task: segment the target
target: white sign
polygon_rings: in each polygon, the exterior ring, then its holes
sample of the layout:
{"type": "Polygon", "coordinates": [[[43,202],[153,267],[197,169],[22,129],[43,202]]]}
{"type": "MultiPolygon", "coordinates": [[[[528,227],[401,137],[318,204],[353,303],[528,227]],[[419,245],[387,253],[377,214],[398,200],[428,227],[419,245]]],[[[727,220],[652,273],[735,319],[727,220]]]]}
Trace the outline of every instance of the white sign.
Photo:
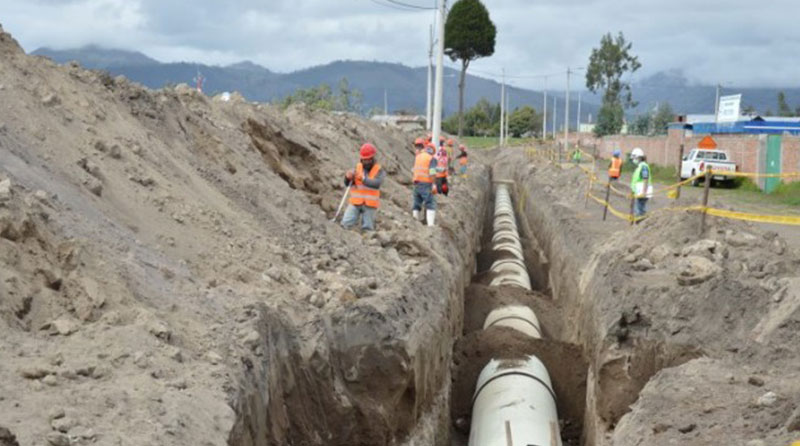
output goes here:
{"type": "Polygon", "coordinates": [[[740,114],[741,99],[742,95],[738,94],[739,95],[724,96],[720,97],[719,102],[717,118],[717,122],[734,122],[738,121],[740,114]]]}

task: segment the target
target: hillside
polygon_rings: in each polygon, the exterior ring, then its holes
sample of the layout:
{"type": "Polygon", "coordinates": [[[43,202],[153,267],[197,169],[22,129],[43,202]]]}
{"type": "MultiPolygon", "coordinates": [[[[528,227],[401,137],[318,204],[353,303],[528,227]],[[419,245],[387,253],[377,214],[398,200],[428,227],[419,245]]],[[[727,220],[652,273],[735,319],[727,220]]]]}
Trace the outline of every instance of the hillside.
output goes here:
{"type": "MultiPolygon", "coordinates": [[[[250,62],[244,62],[224,67],[187,63],[161,63],[148,58],[150,62],[140,63],[145,56],[139,53],[116,50],[102,50],[96,47],[85,47],[80,49],[60,51],[43,48],[36,50],[32,54],[45,56],[59,63],[64,63],[74,60],[91,69],[103,69],[114,75],[123,75],[150,88],[160,88],[166,85],[181,83],[191,83],[199,70],[206,79],[206,90],[211,94],[224,91],[237,91],[251,101],[268,102],[287,96],[298,88],[306,88],[325,83],[335,87],[342,78],[347,78],[351,86],[361,91],[364,95],[363,109],[384,108],[384,91],[388,99],[390,110],[412,110],[424,115],[427,67],[412,68],[400,64],[360,61],[338,61],[289,73],[276,73],[250,62]],[[108,57],[110,51],[115,57],[108,57]]],[[[499,102],[500,84],[492,80],[468,74],[465,96],[466,107],[470,107],[483,98],[499,102]]],[[[447,68],[445,72],[444,111],[446,115],[456,112],[458,104],[457,71],[447,68]]],[[[517,88],[509,88],[510,103],[512,108],[529,104],[541,112],[543,98],[540,92],[517,88]]],[[[596,117],[597,105],[585,102],[581,109],[584,120],[591,114],[596,117]]],[[[577,115],[577,98],[572,98],[570,123],[574,123],[577,115]]],[[[563,98],[559,103],[558,124],[563,123],[563,98]]]]}

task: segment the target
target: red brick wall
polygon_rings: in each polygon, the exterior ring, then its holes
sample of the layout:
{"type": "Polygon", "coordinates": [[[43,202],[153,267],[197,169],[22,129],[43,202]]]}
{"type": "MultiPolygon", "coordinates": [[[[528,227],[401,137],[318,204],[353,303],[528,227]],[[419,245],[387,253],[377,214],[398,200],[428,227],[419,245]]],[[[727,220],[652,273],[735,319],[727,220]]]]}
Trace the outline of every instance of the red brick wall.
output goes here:
{"type": "MultiPolygon", "coordinates": [[[[669,135],[652,137],[629,135],[621,135],[609,136],[599,139],[589,134],[576,135],[571,139],[571,143],[578,142],[581,146],[592,150],[596,144],[599,156],[609,158],[614,149],[619,148],[624,153],[628,153],[636,147],[641,148],[646,154],[648,161],[661,165],[679,166],[679,157],[682,130],[670,130],[669,135]]],[[[766,140],[766,135],[713,135],[720,149],[726,151],[742,172],[759,172],[759,153],[766,140]]],[[[796,136],[782,135],[782,172],[800,172],[800,137],[796,136]]],[[[685,155],[695,147],[705,135],[695,135],[684,139],[685,155]]],[[[793,181],[800,181],[800,178],[794,178],[793,181]]]]}

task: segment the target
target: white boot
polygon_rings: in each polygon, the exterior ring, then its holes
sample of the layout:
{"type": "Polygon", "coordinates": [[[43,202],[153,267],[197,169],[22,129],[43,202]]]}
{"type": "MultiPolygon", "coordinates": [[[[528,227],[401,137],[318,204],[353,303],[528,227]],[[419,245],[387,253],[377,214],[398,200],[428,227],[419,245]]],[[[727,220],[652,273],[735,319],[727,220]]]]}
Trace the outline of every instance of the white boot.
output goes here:
{"type": "Polygon", "coordinates": [[[414,219],[418,221],[420,220],[420,211],[418,210],[412,210],[412,214],[414,219]]]}
{"type": "Polygon", "coordinates": [[[437,213],[433,210],[427,210],[426,213],[427,225],[430,226],[434,226],[435,220],[435,213],[437,213]]]}

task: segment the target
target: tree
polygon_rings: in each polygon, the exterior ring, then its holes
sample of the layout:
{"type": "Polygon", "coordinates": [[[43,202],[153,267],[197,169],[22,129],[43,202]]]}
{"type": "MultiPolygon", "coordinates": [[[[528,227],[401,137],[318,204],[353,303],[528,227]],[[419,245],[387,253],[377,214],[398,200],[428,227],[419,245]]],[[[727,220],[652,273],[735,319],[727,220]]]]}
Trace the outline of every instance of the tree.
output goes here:
{"type": "Polygon", "coordinates": [[[330,111],[344,111],[348,112],[361,113],[363,95],[359,90],[350,88],[346,78],[342,78],[339,83],[338,92],[334,93],[328,84],[323,83],[315,87],[297,89],[291,94],[279,101],[280,106],[287,107],[295,103],[303,103],[312,108],[330,111]]]}
{"type": "Polygon", "coordinates": [[[782,117],[791,117],[795,115],[792,110],[786,101],[785,94],[783,91],[780,91],[777,96],[778,106],[778,115],[782,117]]]}
{"type": "Polygon", "coordinates": [[[652,118],[653,132],[655,134],[666,134],[668,125],[674,121],[675,115],[671,106],[667,101],[659,104],[652,118]]]}
{"type": "Polygon", "coordinates": [[[630,84],[622,80],[623,74],[636,72],[641,66],[637,57],[631,54],[632,43],[626,41],[621,31],[615,39],[609,32],[601,38],[600,47],[592,50],[586,75],[586,87],[595,94],[598,90],[604,90],[602,105],[595,128],[595,133],[599,136],[618,133],[621,129],[623,124],[624,108],[632,107],[636,105],[632,98],[630,84]]]}
{"type": "Polygon", "coordinates": [[[535,109],[529,106],[525,106],[516,109],[509,115],[509,131],[513,137],[520,137],[528,133],[535,133],[541,130],[542,120],[542,116],[537,113],[535,109]]]}
{"type": "Polygon", "coordinates": [[[445,25],[445,53],[454,61],[461,60],[461,68],[459,86],[459,105],[458,114],[459,118],[458,133],[459,138],[463,133],[463,103],[466,71],[471,61],[483,57],[491,56],[494,52],[496,33],[496,28],[491,20],[487,9],[480,0],[458,0],[452,7],[448,15],[445,25]]]}
{"type": "Polygon", "coordinates": [[[652,126],[652,117],[650,113],[646,113],[637,116],[634,120],[630,127],[630,133],[637,135],[650,135],[652,126]]]}
{"type": "Polygon", "coordinates": [[[749,105],[745,105],[742,109],[742,114],[747,115],[752,115],[756,114],[756,110],[752,105],[748,104],[749,105]]]}

